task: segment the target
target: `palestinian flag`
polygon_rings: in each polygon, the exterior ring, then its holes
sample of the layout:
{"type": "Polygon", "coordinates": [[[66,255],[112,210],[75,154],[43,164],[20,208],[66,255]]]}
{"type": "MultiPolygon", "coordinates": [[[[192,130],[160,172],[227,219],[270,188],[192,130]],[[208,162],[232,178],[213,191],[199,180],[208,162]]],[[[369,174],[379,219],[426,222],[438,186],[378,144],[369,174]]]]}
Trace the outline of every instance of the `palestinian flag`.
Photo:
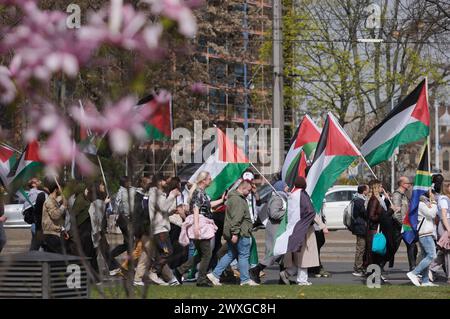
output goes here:
{"type": "Polygon", "coordinates": [[[229,140],[224,132],[217,128],[215,151],[206,161],[204,164],[199,167],[189,180],[190,183],[194,183],[198,174],[202,171],[206,171],[210,173],[212,180],[210,186],[206,189],[206,193],[210,196],[211,200],[216,200],[234,183],[249,166],[249,160],[238,146],[229,140]]]}
{"type": "Polygon", "coordinates": [[[432,180],[430,170],[428,154],[428,142],[423,149],[422,153],[421,160],[417,169],[414,184],[413,190],[409,206],[408,214],[404,217],[402,228],[402,235],[405,241],[410,244],[416,239],[418,231],[418,208],[420,200],[420,196],[428,192],[432,184],[432,180]]]}
{"type": "Polygon", "coordinates": [[[395,149],[400,146],[417,141],[429,135],[430,118],[427,97],[427,80],[425,79],[403,100],[390,112],[384,120],[370,131],[363,141],[361,152],[366,159],[369,165],[372,166],[387,160],[391,157],[395,149]]]}
{"type": "Polygon", "coordinates": [[[4,145],[0,145],[0,181],[4,186],[8,186],[8,181],[7,177],[11,169],[14,165],[16,161],[16,156],[13,150],[10,148],[4,145]]]}
{"type": "Polygon", "coordinates": [[[359,151],[347,135],[334,116],[329,112],[317,146],[317,147],[312,165],[308,173],[307,180],[307,192],[310,196],[316,213],[319,213],[322,207],[324,197],[329,188],[333,185],[342,172],[345,171],[356,158],[361,155],[359,151]]]}
{"type": "Polygon", "coordinates": [[[290,187],[292,187],[297,176],[301,176],[305,177],[305,170],[307,165],[307,161],[311,156],[312,153],[315,149],[320,136],[320,131],[319,129],[308,115],[305,115],[291,140],[291,146],[286,156],[282,169],[282,180],[290,187]]]}
{"type": "Polygon", "coordinates": [[[9,173],[8,178],[10,180],[10,184],[21,187],[28,182],[28,180],[35,176],[42,168],[43,164],[39,156],[39,144],[36,140],[27,145],[24,151],[21,155],[19,159],[9,173]]]}
{"type": "Polygon", "coordinates": [[[157,102],[153,95],[149,95],[138,102],[138,106],[141,106],[151,108],[151,114],[144,123],[144,127],[146,132],[147,139],[152,140],[170,140],[172,131],[172,108],[171,101],[163,104],[157,102]]]}

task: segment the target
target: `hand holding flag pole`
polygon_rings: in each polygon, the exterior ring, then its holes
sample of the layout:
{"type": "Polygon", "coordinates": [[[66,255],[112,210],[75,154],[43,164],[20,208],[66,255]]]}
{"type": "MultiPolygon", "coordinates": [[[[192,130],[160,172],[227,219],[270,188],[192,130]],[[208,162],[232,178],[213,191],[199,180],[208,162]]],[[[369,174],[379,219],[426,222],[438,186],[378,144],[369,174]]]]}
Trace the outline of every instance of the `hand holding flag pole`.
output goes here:
{"type": "Polygon", "coordinates": [[[278,196],[280,195],[277,190],[273,187],[272,183],[269,182],[266,178],[256,167],[251,161],[250,164],[258,173],[268,184],[278,196]]]}

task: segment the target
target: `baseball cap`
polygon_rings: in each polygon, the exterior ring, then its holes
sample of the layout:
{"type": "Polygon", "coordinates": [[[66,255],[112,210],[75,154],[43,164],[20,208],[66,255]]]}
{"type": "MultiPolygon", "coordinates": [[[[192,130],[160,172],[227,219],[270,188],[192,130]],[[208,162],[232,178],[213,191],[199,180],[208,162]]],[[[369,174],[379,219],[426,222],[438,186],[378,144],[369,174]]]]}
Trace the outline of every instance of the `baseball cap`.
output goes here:
{"type": "Polygon", "coordinates": [[[245,172],[242,177],[244,181],[245,180],[252,181],[254,180],[254,176],[253,173],[249,172],[245,172]]]}

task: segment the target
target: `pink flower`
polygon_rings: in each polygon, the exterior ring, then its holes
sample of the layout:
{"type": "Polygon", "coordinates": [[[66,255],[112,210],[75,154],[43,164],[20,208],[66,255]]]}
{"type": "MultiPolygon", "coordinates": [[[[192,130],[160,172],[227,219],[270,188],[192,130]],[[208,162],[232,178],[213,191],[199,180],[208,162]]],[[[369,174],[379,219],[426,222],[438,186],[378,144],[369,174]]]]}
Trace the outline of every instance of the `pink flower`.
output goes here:
{"type": "Polygon", "coordinates": [[[181,34],[189,38],[193,38],[197,30],[197,26],[195,17],[192,12],[183,0],[143,0],[143,2],[149,3],[152,7],[152,12],[157,15],[163,15],[177,22],[180,34],[181,34]]]}
{"type": "Polygon", "coordinates": [[[191,85],[191,91],[196,94],[205,95],[207,93],[207,89],[205,84],[200,82],[197,82],[191,85]]]}
{"type": "Polygon", "coordinates": [[[11,73],[6,67],[2,66],[0,66],[0,103],[3,104],[8,104],[12,102],[15,98],[16,94],[16,88],[13,82],[10,77],[11,73]]]}
{"type": "Polygon", "coordinates": [[[171,96],[170,92],[169,92],[165,90],[161,90],[157,93],[159,94],[156,94],[155,99],[159,104],[165,104],[171,101],[171,96]]]}
{"type": "MultiPolygon", "coordinates": [[[[125,154],[128,150],[130,146],[132,137],[141,138],[145,135],[145,130],[142,123],[151,115],[152,110],[150,108],[136,107],[137,101],[134,97],[125,97],[115,104],[106,106],[103,114],[101,114],[93,107],[87,107],[85,111],[78,107],[72,107],[71,112],[74,119],[79,123],[93,131],[104,134],[108,132],[110,145],[113,151],[120,154],[125,154]]],[[[167,94],[170,99],[170,94],[165,93],[160,97],[162,101],[167,99],[167,94]]]]}
{"type": "Polygon", "coordinates": [[[82,42],[77,36],[77,32],[73,29],[68,29],[66,23],[66,15],[58,11],[41,11],[33,1],[26,1],[22,6],[24,16],[21,24],[8,30],[7,34],[1,44],[0,48],[3,52],[14,51],[14,56],[9,66],[13,77],[16,79],[19,86],[26,87],[29,80],[34,79],[45,82],[48,82],[53,74],[61,71],[70,77],[75,77],[79,71],[80,65],[87,62],[93,50],[100,44],[86,41],[82,42]]]}
{"type": "Polygon", "coordinates": [[[160,58],[162,54],[162,50],[159,46],[159,42],[162,31],[162,26],[158,24],[149,23],[149,18],[143,13],[137,11],[130,5],[124,5],[119,13],[116,8],[113,12],[114,16],[109,16],[108,10],[103,9],[90,15],[88,25],[81,28],[78,34],[80,41],[95,42],[105,43],[114,46],[121,47],[127,50],[134,50],[140,52],[145,59],[156,59],[160,58]],[[120,17],[116,16],[121,13],[120,17]]]}
{"type": "Polygon", "coordinates": [[[69,129],[63,122],[59,122],[58,126],[52,133],[44,145],[40,148],[39,155],[46,165],[46,171],[47,175],[54,176],[61,168],[64,164],[71,163],[73,158],[83,174],[92,174],[94,170],[94,166],[86,157],[83,153],[81,153],[74,143],[69,129]]]}

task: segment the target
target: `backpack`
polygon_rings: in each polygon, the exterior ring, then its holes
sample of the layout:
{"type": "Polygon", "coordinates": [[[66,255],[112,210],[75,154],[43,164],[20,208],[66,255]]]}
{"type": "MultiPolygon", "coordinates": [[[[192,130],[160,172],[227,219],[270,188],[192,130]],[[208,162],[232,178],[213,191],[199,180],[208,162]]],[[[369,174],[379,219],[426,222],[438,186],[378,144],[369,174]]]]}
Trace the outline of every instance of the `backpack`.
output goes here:
{"type": "Polygon", "coordinates": [[[30,206],[30,207],[23,211],[22,214],[24,218],[24,221],[28,224],[33,224],[35,222],[34,217],[34,206],[30,206]]]}
{"type": "Polygon", "coordinates": [[[353,216],[354,200],[351,200],[349,204],[345,207],[343,215],[343,223],[346,227],[348,230],[352,231],[353,227],[354,220],[353,216]]]}

